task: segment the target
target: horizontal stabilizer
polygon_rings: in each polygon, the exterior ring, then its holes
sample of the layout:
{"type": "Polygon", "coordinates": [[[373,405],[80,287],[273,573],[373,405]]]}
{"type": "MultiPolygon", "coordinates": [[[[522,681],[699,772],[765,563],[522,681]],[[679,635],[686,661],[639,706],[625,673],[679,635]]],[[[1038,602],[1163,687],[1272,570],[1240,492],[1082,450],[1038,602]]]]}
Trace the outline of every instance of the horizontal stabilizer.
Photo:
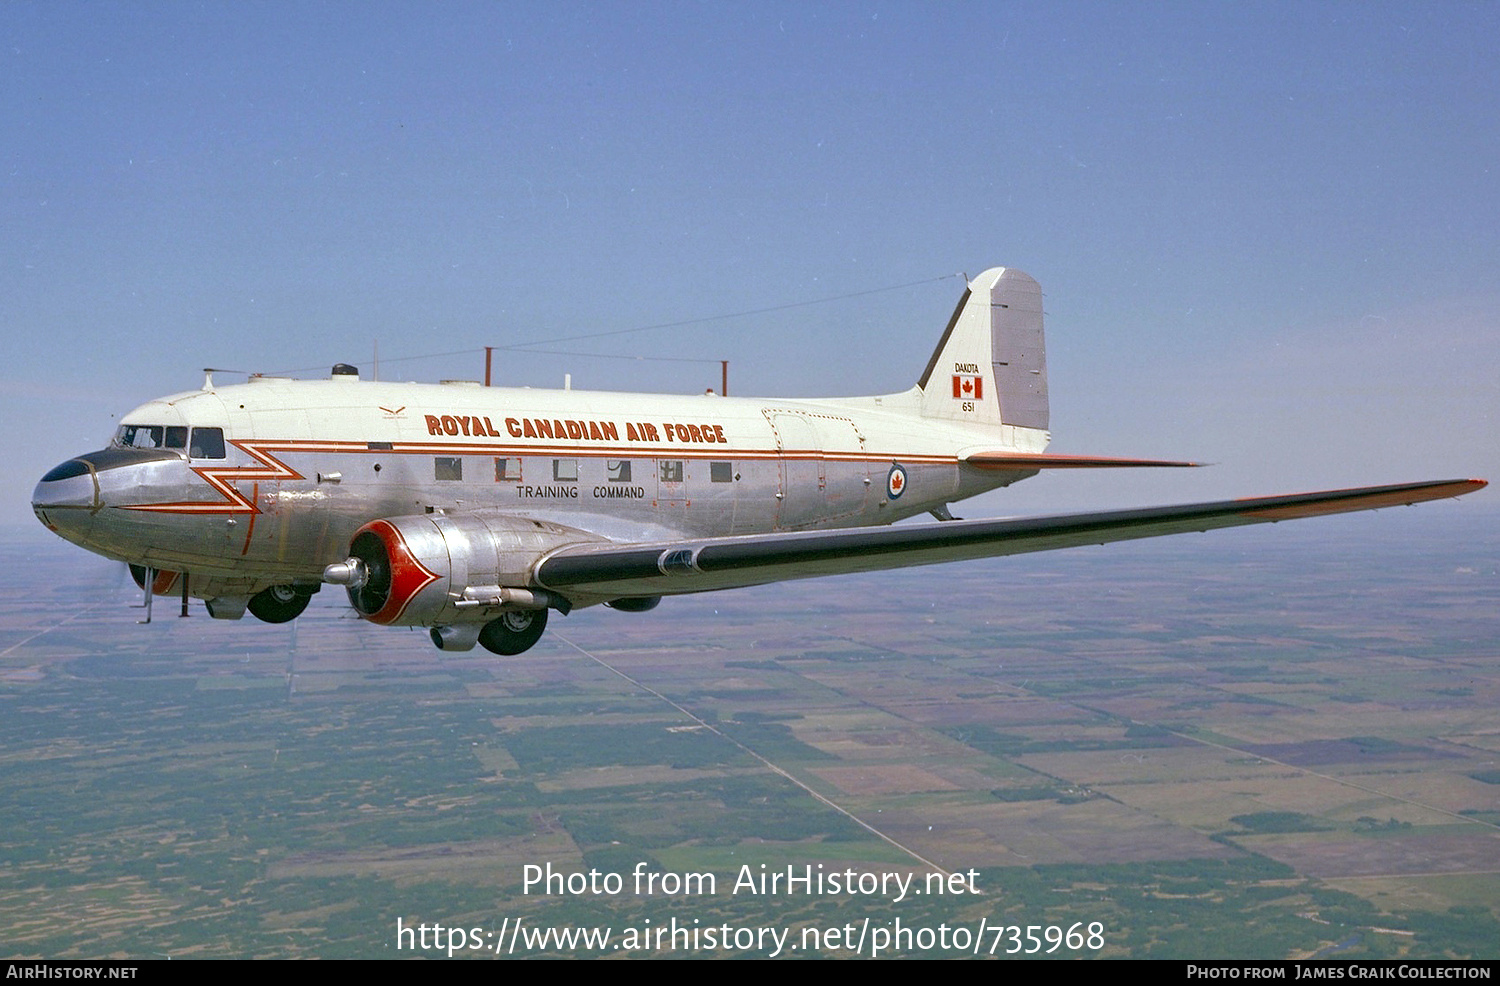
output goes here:
{"type": "Polygon", "coordinates": [[[1429,482],[1162,507],[1003,520],[974,520],[918,525],[728,537],[614,545],[589,544],[562,547],[541,560],[533,570],[536,585],[584,600],[691,593],[818,576],[863,572],[1040,551],[1409,504],[1467,494],[1487,485],[1482,479],[1429,482]]]}
{"type": "Polygon", "coordinates": [[[964,464],[987,470],[1032,469],[1058,469],[1136,467],[1199,467],[1206,464],[1188,461],[1155,460],[1069,455],[1065,454],[995,451],[973,453],[964,458],[964,464]]]}

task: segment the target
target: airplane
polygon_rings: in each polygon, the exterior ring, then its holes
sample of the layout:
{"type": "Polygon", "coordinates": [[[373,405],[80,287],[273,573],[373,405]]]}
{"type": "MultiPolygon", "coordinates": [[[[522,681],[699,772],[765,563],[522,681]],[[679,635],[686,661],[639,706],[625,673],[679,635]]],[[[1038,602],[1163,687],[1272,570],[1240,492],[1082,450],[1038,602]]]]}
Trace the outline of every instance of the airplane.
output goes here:
{"type": "Polygon", "coordinates": [[[790,400],[500,388],[467,383],[362,382],[355,367],[338,363],[324,381],[253,376],[244,384],[216,386],[209,370],[201,389],[151,400],[125,415],[107,448],[67,459],[42,477],[33,494],[33,511],[47,528],[97,554],[128,563],[145,593],[201,598],[214,619],[295,620],[323,585],[343,586],[357,615],[379,625],[425,627],[440,650],[521,654],[542,637],[549,614],[600,603],[624,612],[650,611],[663,597],[812,577],[980,558],[1355,511],[1464,495],[1487,485],[1473,478],[1150,508],[1013,519],[955,520],[949,504],[1055,469],[1194,466],[1187,462],[1051,454],[1041,288],[1031,276],[1010,268],[993,268],[971,280],[916,385],[902,393],[870,397],[790,400]],[[891,526],[926,513],[938,522],[891,526]]]}

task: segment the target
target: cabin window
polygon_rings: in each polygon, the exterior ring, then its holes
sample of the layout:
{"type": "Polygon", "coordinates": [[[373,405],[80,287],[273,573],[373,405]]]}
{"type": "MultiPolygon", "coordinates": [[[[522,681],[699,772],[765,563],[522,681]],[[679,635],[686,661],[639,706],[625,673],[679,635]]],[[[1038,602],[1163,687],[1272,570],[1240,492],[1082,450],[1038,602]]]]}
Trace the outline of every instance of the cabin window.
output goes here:
{"type": "Polygon", "coordinates": [[[434,471],[435,479],[441,481],[457,481],[462,480],[462,459],[458,457],[434,457],[434,471]]]}
{"type": "MultiPolygon", "coordinates": [[[[212,428],[193,428],[189,452],[190,457],[195,458],[222,459],[226,457],[224,436],[222,428],[214,427],[212,428]]],[[[172,429],[168,428],[169,436],[172,429]]]]}
{"type": "Polygon", "coordinates": [[[553,480],[561,482],[576,482],[578,478],[578,468],[577,459],[553,459],[553,480]]]}
{"type": "Polygon", "coordinates": [[[733,481],[733,467],[731,462],[719,462],[715,461],[710,463],[710,480],[714,483],[729,483],[733,481]]]}
{"type": "Polygon", "coordinates": [[[674,483],[683,482],[684,464],[683,460],[660,460],[659,465],[659,478],[661,482],[674,483]]]}
{"type": "Polygon", "coordinates": [[[522,477],[522,460],[518,458],[496,457],[495,461],[495,482],[520,482],[522,477]]]}
{"type": "Polygon", "coordinates": [[[632,478],[631,462],[627,460],[607,460],[607,477],[609,482],[624,483],[630,483],[632,478]]]}
{"type": "Polygon", "coordinates": [[[168,426],[165,430],[164,444],[167,449],[183,449],[187,448],[188,428],[183,426],[168,426]]]}

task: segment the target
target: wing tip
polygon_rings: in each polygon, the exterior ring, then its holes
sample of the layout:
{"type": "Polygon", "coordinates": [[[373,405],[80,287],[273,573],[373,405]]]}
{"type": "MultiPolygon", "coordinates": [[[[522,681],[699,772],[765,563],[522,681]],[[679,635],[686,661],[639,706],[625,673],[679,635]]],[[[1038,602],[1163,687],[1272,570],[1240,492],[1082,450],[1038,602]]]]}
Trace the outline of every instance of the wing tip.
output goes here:
{"type": "Polygon", "coordinates": [[[1257,506],[1258,499],[1246,499],[1246,515],[1273,520],[1291,519],[1415,504],[1466,495],[1488,486],[1488,480],[1471,478],[1465,479],[1431,481],[1389,486],[1332,490],[1281,497],[1269,498],[1264,507],[1257,506]]]}

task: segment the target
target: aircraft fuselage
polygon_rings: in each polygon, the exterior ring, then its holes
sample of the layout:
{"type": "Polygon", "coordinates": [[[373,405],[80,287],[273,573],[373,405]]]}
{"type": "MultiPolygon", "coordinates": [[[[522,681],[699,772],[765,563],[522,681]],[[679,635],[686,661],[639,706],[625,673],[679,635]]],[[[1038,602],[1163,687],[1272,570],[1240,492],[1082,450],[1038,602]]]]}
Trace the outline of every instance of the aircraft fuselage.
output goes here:
{"type": "MultiPolygon", "coordinates": [[[[353,532],[376,517],[492,510],[539,518],[620,541],[733,535],[888,524],[1032,475],[1035,470],[979,470],[960,465],[965,447],[994,447],[994,436],[957,423],[913,417],[916,392],[863,399],[798,401],[495,388],[466,384],[375,383],[337,377],[319,382],[269,378],[153,400],[124,416],[122,426],[223,434],[222,441],[195,446],[108,449],[69,460],[75,474],[39,483],[33,507],[47,527],[93,551],[146,567],[252,580],[257,587],[291,581],[318,582],[326,565],[344,558],[353,532]]],[[[1046,433],[1015,427],[1020,451],[1042,451],[1046,433]]]]}

